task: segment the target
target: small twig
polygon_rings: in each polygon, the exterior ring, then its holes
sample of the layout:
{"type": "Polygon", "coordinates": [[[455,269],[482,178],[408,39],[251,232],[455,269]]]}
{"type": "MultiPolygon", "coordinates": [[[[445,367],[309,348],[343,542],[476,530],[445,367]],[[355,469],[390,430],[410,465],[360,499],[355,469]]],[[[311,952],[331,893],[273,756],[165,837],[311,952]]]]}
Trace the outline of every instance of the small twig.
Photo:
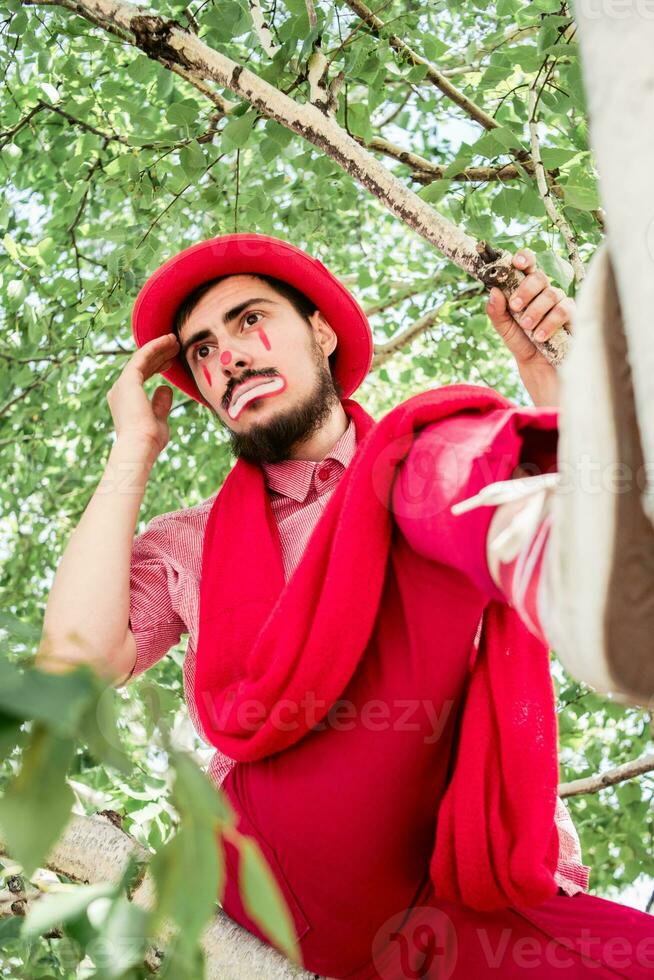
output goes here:
{"type": "Polygon", "coordinates": [[[234,214],[234,232],[238,233],[238,215],[239,193],[240,171],[240,149],[238,149],[236,156],[236,186],[235,191],[234,214]]]}
{"type": "Polygon", "coordinates": [[[529,126],[531,141],[531,151],[534,164],[537,187],[547,213],[554,225],[558,228],[566,243],[569,258],[573,268],[576,283],[581,283],[585,277],[585,270],[574,235],[567,221],[559,212],[553,202],[544,167],[542,160],[538,132],[538,121],[536,116],[537,96],[534,82],[530,85],[528,98],[529,114],[529,126]]]}
{"type": "Polygon", "coordinates": [[[649,772],[654,770],[654,754],[648,754],[597,775],[572,781],[568,783],[559,784],[558,795],[563,798],[575,795],[579,795],[597,792],[605,788],[649,772]]]}
{"type": "Polygon", "coordinates": [[[313,0],[305,0],[305,4],[309,21],[310,30],[313,30],[317,24],[317,17],[313,0]]]}

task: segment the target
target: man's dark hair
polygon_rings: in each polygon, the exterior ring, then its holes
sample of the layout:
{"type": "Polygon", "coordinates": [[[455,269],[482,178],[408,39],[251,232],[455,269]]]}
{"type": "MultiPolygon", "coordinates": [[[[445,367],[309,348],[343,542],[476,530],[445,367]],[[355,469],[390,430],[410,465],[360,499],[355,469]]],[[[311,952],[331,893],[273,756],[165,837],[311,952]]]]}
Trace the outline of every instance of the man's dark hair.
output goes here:
{"type": "MultiPolygon", "coordinates": [[[[318,309],[317,305],[298,289],[282,280],[265,274],[251,273],[253,277],[264,281],[276,292],[288,300],[297,312],[307,323],[310,329],[309,317],[318,309]]],[[[176,310],[172,326],[172,330],[181,346],[181,329],[195,307],[206,293],[214,286],[230,276],[224,275],[212,279],[201,284],[188,294],[176,310]]],[[[193,372],[185,357],[179,353],[178,359],[189,376],[193,378],[193,372]]],[[[337,348],[329,356],[328,362],[333,379],[337,348]]],[[[334,383],[340,399],[340,389],[334,378],[334,383]]]]}

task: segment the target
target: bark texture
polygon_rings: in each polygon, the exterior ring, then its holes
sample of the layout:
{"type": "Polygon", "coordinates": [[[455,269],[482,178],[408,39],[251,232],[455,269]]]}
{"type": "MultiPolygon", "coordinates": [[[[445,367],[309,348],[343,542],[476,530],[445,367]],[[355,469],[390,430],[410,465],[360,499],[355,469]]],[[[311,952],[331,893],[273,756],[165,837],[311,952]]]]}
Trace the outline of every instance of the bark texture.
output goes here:
{"type": "MultiPolygon", "coordinates": [[[[151,854],[107,816],[99,815],[91,816],[75,815],[52,851],[46,865],[48,869],[65,875],[78,883],[89,884],[118,881],[131,855],[146,863],[151,854]]],[[[315,980],[317,975],[300,970],[286,958],[244,929],[219,908],[204,934],[202,944],[207,960],[206,980],[251,980],[255,976],[268,980],[315,980]]],[[[0,916],[26,914],[30,904],[40,899],[41,891],[28,884],[24,890],[17,887],[14,877],[14,886],[0,892],[0,916]]],[[[154,907],[155,895],[152,879],[146,871],[130,898],[146,911],[154,907]]],[[[162,960],[162,951],[173,931],[166,927],[146,955],[146,965],[156,972],[162,960]]],[[[6,855],[5,843],[0,836],[0,854],[6,855]]]]}

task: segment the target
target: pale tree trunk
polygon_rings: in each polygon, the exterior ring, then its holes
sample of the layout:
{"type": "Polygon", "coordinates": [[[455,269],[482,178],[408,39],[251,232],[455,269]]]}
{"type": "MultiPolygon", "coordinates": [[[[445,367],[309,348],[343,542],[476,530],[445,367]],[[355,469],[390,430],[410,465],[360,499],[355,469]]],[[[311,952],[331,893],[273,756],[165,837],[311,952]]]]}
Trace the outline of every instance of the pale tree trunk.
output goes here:
{"type": "MultiPolygon", "coordinates": [[[[74,815],[49,857],[45,867],[81,883],[90,884],[119,881],[131,854],[141,861],[148,861],[151,854],[110,819],[102,815],[88,816],[74,815]]],[[[219,909],[204,933],[202,943],[206,958],[205,980],[251,980],[255,976],[273,980],[315,980],[318,975],[301,970],[270,946],[262,942],[219,909]]],[[[0,893],[0,916],[26,914],[31,903],[38,901],[41,894],[38,888],[28,883],[24,892],[15,886],[0,893]]],[[[155,894],[152,880],[147,871],[130,898],[139,906],[148,911],[154,907],[155,894]]],[[[157,944],[149,949],[145,961],[149,968],[156,971],[161,961],[161,952],[172,932],[168,927],[157,938],[157,944]]],[[[0,837],[0,854],[5,854],[5,843],[0,837]]]]}
{"type": "MultiPolygon", "coordinates": [[[[104,811],[92,816],[74,815],[44,864],[48,870],[62,874],[76,882],[90,884],[119,881],[131,855],[145,863],[153,856],[132,837],[120,828],[121,816],[113,811],[104,811]]],[[[219,910],[205,931],[202,942],[207,960],[206,980],[249,980],[253,977],[261,977],[267,980],[315,980],[319,975],[300,970],[272,947],[262,942],[219,910]]],[[[603,773],[568,783],[559,784],[558,794],[561,798],[598,792],[602,789],[654,771],[654,754],[650,753],[603,773]]],[[[0,891],[0,916],[25,915],[31,903],[39,900],[42,892],[28,881],[22,889],[14,886],[0,891]]],[[[153,909],[156,897],[152,880],[146,871],[129,898],[145,910],[153,909]]],[[[146,955],[146,962],[149,968],[156,971],[161,960],[161,951],[171,934],[170,928],[164,929],[146,955]]],[[[94,792],[82,784],[72,783],[77,791],[84,790],[88,800],[93,800],[94,792]]],[[[0,856],[6,856],[6,844],[0,835],[0,856]]]]}
{"type": "Polygon", "coordinates": [[[627,340],[638,355],[632,356],[631,365],[642,446],[649,479],[644,503],[650,519],[654,521],[654,5],[646,0],[625,4],[610,3],[599,0],[577,0],[574,4],[579,33],[583,77],[588,104],[591,142],[598,166],[600,191],[606,215],[608,245],[617,283],[627,340]],[[653,340],[647,345],[635,343],[635,338],[649,334],[653,340]]]}

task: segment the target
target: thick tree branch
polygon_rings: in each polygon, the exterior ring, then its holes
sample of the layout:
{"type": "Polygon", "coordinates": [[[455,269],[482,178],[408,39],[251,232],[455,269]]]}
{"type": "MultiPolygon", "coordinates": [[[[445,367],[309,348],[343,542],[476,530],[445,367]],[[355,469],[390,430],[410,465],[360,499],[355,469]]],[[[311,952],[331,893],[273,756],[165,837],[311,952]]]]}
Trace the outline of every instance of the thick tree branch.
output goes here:
{"type": "MultiPolygon", "coordinates": [[[[105,815],[86,816],[74,815],[49,857],[45,867],[80,883],[113,883],[119,880],[131,855],[144,864],[153,856],[105,815]]],[[[312,980],[316,975],[300,970],[272,947],[262,942],[218,909],[201,940],[206,956],[206,980],[250,980],[254,976],[274,980],[312,980]]],[[[38,900],[38,889],[26,888],[22,896],[0,893],[0,914],[26,914],[31,900],[38,900]],[[22,908],[12,908],[19,901],[22,908]]],[[[130,898],[147,912],[154,907],[154,885],[147,871],[130,898]]],[[[160,949],[153,947],[147,952],[145,963],[155,973],[161,964],[160,949]]],[[[164,946],[173,934],[167,925],[155,939],[158,944],[164,946]]],[[[6,845],[0,837],[0,854],[6,855],[6,845]]]]}
{"type": "MultiPolygon", "coordinates": [[[[339,164],[345,172],[377,198],[384,206],[460,268],[490,287],[496,284],[509,295],[521,281],[522,275],[512,267],[510,252],[498,253],[488,249],[485,243],[478,243],[407,188],[331,118],[314,105],[298,103],[252,72],[211,48],[175,22],[143,13],[143,9],[115,0],[58,0],[23,0],[25,5],[49,5],[62,6],[106,29],[112,28],[150,56],[167,66],[181,66],[187,78],[204,86],[207,79],[233,92],[260,112],[301,136],[339,164]]],[[[559,330],[555,336],[538,347],[549,361],[557,365],[565,357],[569,336],[566,330],[559,330]]]]}

